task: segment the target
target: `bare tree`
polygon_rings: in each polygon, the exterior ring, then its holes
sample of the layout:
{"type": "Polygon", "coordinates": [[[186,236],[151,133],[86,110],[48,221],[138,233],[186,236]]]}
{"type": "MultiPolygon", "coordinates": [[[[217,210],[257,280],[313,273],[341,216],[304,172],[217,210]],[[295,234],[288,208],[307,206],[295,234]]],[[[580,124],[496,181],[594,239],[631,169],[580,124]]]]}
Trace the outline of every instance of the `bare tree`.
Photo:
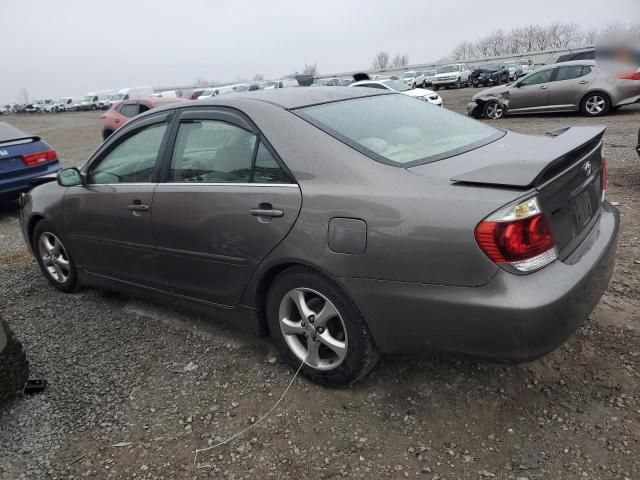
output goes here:
{"type": "Polygon", "coordinates": [[[26,88],[23,87],[20,91],[18,95],[18,99],[19,103],[24,104],[29,104],[30,102],[30,97],[28,92],[26,88]]]}
{"type": "Polygon", "coordinates": [[[260,81],[264,80],[265,77],[264,76],[262,73],[256,73],[253,78],[253,81],[260,81]]]}
{"type": "Polygon", "coordinates": [[[475,49],[473,43],[467,41],[463,41],[458,44],[454,49],[451,56],[456,60],[462,60],[474,57],[475,49]]]}
{"type": "Polygon", "coordinates": [[[391,63],[391,66],[396,67],[406,67],[409,63],[409,58],[407,54],[402,54],[397,53],[394,57],[391,63]]]}
{"type": "Polygon", "coordinates": [[[375,56],[371,67],[375,70],[385,70],[389,65],[389,54],[383,51],[379,51],[375,56]]]}
{"type": "Polygon", "coordinates": [[[306,64],[305,62],[305,65],[302,71],[303,74],[308,75],[315,77],[318,75],[318,71],[317,64],[306,64]]]}
{"type": "Polygon", "coordinates": [[[209,85],[210,83],[209,81],[201,77],[200,77],[196,79],[194,83],[194,86],[200,86],[200,87],[209,85]]]}

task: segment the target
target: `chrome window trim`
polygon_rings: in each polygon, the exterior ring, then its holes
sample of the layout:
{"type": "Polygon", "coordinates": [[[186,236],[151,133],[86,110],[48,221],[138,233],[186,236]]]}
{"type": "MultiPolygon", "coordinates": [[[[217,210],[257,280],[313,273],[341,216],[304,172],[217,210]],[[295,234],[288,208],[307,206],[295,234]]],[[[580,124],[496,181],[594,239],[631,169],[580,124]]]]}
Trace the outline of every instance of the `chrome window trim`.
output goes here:
{"type": "Polygon", "coordinates": [[[187,185],[192,186],[231,186],[254,187],[298,187],[298,184],[294,183],[279,184],[275,183],[231,183],[233,182],[222,183],[186,182],[164,182],[156,183],[158,182],[144,183],[127,183],[124,182],[120,183],[89,184],[83,186],[85,187],[111,186],[109,187],[119,186],[183,186],[187,185]]]}
{"type": "Polygon", "coordinates": [[[254,187],[298,187],[298,185],[294,183],[287,183],[283,184],[273,183],[241,183],[225,182],[217,183],[195,182],[168,182],[164,183],[159,183],[158,186],[183,186],[187,185],[192,186],[231,186],[254,187]]]}

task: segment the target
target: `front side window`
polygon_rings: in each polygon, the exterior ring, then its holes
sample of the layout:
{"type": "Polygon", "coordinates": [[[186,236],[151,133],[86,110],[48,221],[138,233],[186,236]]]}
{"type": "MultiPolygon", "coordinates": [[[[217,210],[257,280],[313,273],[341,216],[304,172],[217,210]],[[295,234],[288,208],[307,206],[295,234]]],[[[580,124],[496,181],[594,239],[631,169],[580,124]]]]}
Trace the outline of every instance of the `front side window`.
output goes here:
{"type": "Polygon", "coordinates": [[[302,108],[293,111],[312,124],[360,152],[379,162],[405,167],[440,160],[474,149],[491,142],[503,136],[504,132],[477,121],[401,94],[391,94],[359,98],[302,108]]]}
{"type": "Polygon", "coordinates": [[[131,135],[111,149],[107,155],[92,165],[88,173],[88,184],[141,183],[149,183],[153,181],[153,175],[157,159],[167,126],[166,122],[147,127],[131,135]]]}
{"type": "Polygon", "coordinates": [[[543,71],[536,72],[527,77],[522,81],[520,85],[525,86],[535,85],[545,83],[550,81],[551,76],[553,69],[541,70],[543,71]]]}
{"type": "Polygon", "coordinates": [[[194,121],[185,121],[180,124],[176,139],[171,166],[170,181],[177,182],[227,183],[246,183],[250,181],[251,168],[256,141],[256,137],[253,133],[231,124],[215,120],[198,120],[194,121]]]}
{"type": "Polygon", "coordinates": [[[564,66],[558,68],[558,72],[556,77],[556,81],[575,79],[580,77],[587,73],[583,73],[583,66],[577,65],[570,66],[564,66]]]}

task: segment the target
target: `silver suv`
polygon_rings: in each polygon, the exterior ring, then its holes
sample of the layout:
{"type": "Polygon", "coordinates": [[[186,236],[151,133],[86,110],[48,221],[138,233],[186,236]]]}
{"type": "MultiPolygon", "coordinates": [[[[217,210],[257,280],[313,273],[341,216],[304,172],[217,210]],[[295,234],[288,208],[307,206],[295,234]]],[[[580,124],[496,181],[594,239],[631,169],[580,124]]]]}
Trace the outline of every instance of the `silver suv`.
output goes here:
{"type": "Polygon", "coordinates": [[[451,87],[459,88],[463,86],[469,86],[469,80],[471,72],[465,63],[460,63],[458,64],[453,64],[440,67],[436,70],[436,74],[432,80],[432,84],[435,90],[437,90],[442,87],[451,87]]]}

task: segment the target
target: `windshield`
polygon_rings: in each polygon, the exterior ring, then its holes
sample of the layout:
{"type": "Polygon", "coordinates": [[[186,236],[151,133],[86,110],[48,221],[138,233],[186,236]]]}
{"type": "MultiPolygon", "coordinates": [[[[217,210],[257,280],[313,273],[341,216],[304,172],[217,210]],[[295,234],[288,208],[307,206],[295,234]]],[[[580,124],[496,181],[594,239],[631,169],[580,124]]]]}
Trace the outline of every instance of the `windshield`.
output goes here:
{"type": "Polygon", "coordinates": [[[84,97],[83,97],[82,101],[87,102],[91,102],[93,98],[94,97],[89,95],[84,97]]]}
{"type": "Polygon", "coordinates": [[[506,66],[509,67],[515,67],[516,63],[515,65],[515,62],[506,62],[506,66]]]}
{"type": "Polygon", "coordinates": [[[406,72],[403,74],[403,78],[413,78],[414,76],[414,72],[406,72]]]}
{"type": "Polygon", "coordinates": [[[380,82],[389,88],[395,91],[399,92],[403,92],[411,89],[407,84],[401,81],[397,80],[388,80],[380,82]]]}
{"type": "Polygon", "coordinates": [[[482,66],[481,69],[492,70],[497,70],[501,67],[499,65],[495,64],[489,64],[482,66]]]}
{"type": "Polygon", "coordinates": [[[436,75],[436,70],[429,70],[424,73],[425,76],[432,76],[436,75]]]}
{"type": "Polygon", "coordinates": [[[529,63],[529,61],[527,60],[521,60],[517,61],[517,64],[520,65],[528,65],[529,63]]]}
{"type": "Polygon", "coordinates": [[[459,71],[459,66],[455,65],[452,65],[448,66],[440,67],[437,71],[438,74],[442,73],[446,73],[455,72],[459,71]]]}
{"type": "Polygon", "coordinates": [[[477,121],[404,95],[388,94],[340,101],[298,109],[296,112],[312,124],[360,152],[377,161],[402,167],[407,167],[444,159],[482,146],[503,136],[504,132],[477,121]]]}
{"type": "Polygon", "coordinates": [[[120,94],[120,93],[112,96],[111,99],[113,101],[118,101],[123,99],[124,98],[124,94],[120,94]]]}

